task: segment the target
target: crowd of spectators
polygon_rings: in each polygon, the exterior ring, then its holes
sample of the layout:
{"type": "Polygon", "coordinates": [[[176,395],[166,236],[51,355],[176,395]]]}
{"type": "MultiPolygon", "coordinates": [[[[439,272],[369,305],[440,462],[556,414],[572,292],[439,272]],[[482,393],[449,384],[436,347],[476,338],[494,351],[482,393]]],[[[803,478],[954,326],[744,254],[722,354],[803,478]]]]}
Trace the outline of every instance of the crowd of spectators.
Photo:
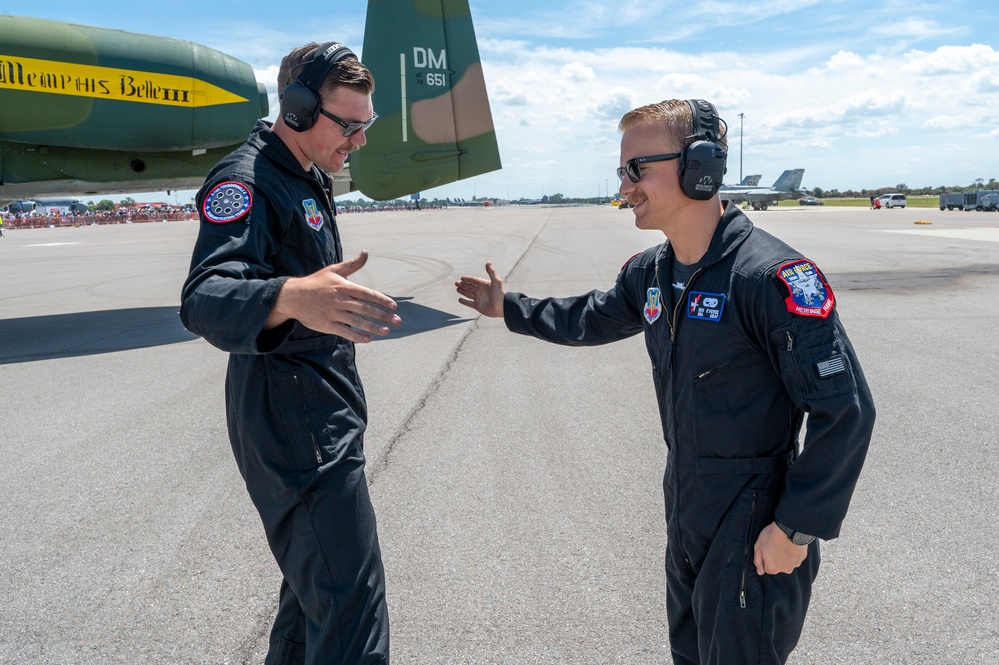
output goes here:
{"type": "MultiPolygon", "coordinates": [[[[189,206],[167,209],[145,206],[131,208],[125,207],[110,211],[92,211],[79,214],[35,211],[30,213],[11,212],[7,210],[0,210],[0,216],[4,221],[3,229],[22,229],[56,227],[69,227],[173,221],[197,219],[198,215],[194,207],[189,206]]],[[[404,204],[397,203],[358,205],[348,204],[338,206],[338,213],[351,213],[435,209],[446,207],[436,203],[418,206],[414,203],[404,204]]]]}
{"type": "Polygon", "coordinates": [[[414,202],[408,203],[393,202],[383,203],[371,203],[360,205],[348,201],[343,203],[337,203],[337,212],[343,213],[381,212],[388,211],[408,211],[419,210],[442,209],[448,207],[438,202],[418,204],[414,202]]]}
{"type": "Polygon", "coordinates": [[[38,211],[26,214],[4,211],[0,212],[4,220],[4,229],[63,227],[115,224],[124,224],[197,219],[197,213],[192,210],[163,210],[132,208],[134,209],[123,208],[113,211],[94,211],[78,214],[42,213],[38,211]]]}

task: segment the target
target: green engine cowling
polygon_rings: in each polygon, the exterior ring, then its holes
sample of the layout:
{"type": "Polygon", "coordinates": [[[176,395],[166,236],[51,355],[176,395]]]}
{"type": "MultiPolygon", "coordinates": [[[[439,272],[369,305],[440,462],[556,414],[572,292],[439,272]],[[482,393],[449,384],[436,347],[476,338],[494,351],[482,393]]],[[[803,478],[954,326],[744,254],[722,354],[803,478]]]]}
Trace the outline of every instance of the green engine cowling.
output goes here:
{"type": "Polygon", "coordinates": [[[269,114],[266,89],[257,82],[250,65],[223,53],[189,41],[24,17],[0,16],[0,140],[26,144],[123,151],[201,151],[242,143],[256,120],[269,114]]]}

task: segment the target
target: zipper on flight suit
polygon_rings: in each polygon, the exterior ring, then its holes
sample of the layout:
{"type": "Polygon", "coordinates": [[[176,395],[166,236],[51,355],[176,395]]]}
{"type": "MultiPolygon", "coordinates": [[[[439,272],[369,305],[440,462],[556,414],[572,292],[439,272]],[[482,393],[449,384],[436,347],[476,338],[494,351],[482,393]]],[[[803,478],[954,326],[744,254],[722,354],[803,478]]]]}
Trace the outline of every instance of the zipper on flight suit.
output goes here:
{"type": "Polygon", "coordinates": [[[304,399],[302,393],[298,375],[296,374],[293,376],[298,394],[302,404],[303,417],[305,417],[306,425],[316,458],[318,464],[323,464],[323,460],[321,450],[316,440],[314,432],[309,424],[304,399]]]}
{"type": "MultiPolygon", "coordinates": [[[[673,383],[673,376],[672,372],[675,344],[675,336],[678,320],[680,304],[684,303],[688,292],[696,276],[701,272],[703,268],[699,268],[692,273],[678,299],[674,304],[672,321],[667,311],[667,323],[669,327],[670,335],[669,354],[667,360],[667,369],[670,369],[670,378],[673,383]]],[[[680,483],[678,479],[675,483],[674,500],[675,512],[679,514],[680,507],[679,493],[680,483]]],[[[657,286],[662,290],[658,280],[658,261],[656,267],[656,274],[657,286]]],[[[688,558],[685,554],[684,560],[688,567],[693,569],[688,558]]],[[[681,535],[678,544],[680,550],[684,552],[681,535]]],[[[675,385],[672,385],[672,395],[676,394],[675,385]]],[[[678,527],[677,534],[679,535],[681,531],[678,527]]],[[[677,458],[679,455],[679,449],[677,449],[677,458]]]]}
{"type": "Polygon", "coordinates": [[[749,530],[747,538],[742,569],[739,604],[740,602],[740,608],[746,609],[746,601],[746,592],[747,570],[749,563],[749,554],[752,543],[753,525],[755,516],[756,502],[756,497],[754,492],[751,508],[749,524],[749,530]]]}
{"type": "Polygon", "coordinates": [[[698,268],[689,278],[685,287],[677,301],[674,305],[672,320],[667,316],[667,322],[669,326],[670,334],[670,355],[669,366],[672,367],[673,349],[675,339],[676,329],[678,325],[679,310],[681,303],[685,302],[687,294],[695,278],[704,268],[698,268]]]}
{"type": "Polygon", "coordinates": [[[332,179],[330,185],[330,189],[324,188],[321,182],[314,178],[310,178],[312,184],[316,185],[315,189],[317,189],[322,193],[324,201],[326,202],[330,217],[329,227],[334,241],[334,261],[340,262],[345,258],[337,253],[342,254],[342,249],[338,227],[336,223],[336,207],[333,199],[334,197],[332,189],[333,185],[332,179]]]}

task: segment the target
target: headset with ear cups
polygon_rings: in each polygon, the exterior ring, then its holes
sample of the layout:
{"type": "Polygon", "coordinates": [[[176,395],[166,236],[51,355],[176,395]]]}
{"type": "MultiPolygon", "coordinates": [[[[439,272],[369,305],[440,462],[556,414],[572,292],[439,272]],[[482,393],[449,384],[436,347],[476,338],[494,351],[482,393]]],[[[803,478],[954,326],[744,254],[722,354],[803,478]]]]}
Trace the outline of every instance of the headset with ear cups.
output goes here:
{"type": "Polygon", "coordinates": [[[319,92],[321,85],[335,64],[346,57],[356,57],[350,49],[337,42],[329,42],[319,46],[309,60],[301,64],[301,72],[285,88],[280,99],[281,116],[285,124],[295,131],[302,132],[306,131],[314,125],[318,117],[322,102],[319,92]]]}
{"type": "Polygon", "coordinates": [[[717,142],[720,137],[720,122],[714,105],[702,100],[686,100],[691,109],[693,120],[693,137],[697,139],[682,149],[679,168],[680,186],[685,195],[694,200],[710,200],[722,184],[726,168],[727,151],[723,145],[717,142]]]}

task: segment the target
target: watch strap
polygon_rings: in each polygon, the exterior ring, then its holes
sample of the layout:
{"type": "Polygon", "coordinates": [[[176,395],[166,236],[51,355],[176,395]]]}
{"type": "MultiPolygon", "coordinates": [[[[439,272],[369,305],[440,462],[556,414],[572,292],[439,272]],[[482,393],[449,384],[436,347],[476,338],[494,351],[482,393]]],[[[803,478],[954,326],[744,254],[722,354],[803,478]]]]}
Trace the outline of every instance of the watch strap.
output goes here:
{"type": "Polygon", "coordinates": [[[816,537],[795,531],[776,520],[775,519],[775,524],[787,537],[793,544],[800,546],[805,546],[811,543],[816,537]]]}

